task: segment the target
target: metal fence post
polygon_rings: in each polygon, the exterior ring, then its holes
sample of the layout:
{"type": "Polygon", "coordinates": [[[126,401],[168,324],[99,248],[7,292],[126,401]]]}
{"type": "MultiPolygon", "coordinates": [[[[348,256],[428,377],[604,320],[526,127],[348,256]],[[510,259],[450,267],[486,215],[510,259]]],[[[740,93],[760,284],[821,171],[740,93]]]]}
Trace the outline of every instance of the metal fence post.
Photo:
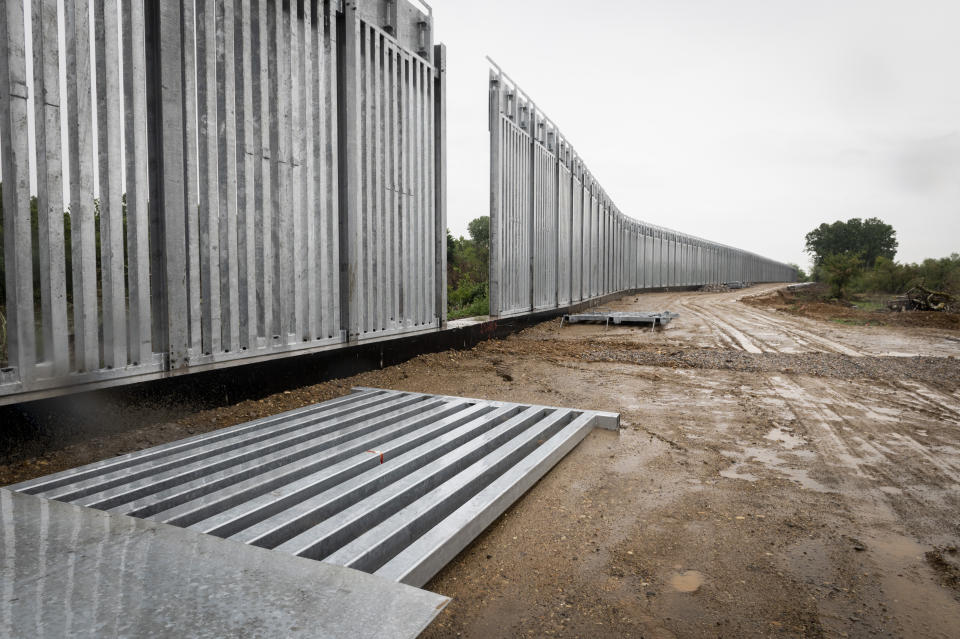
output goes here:
{"type": "Polygon", "coordinates": [[[490,209],[489,284],[489,314],[493,317],[499,317],[501,308],[500,271],[501,263],[501,219],[502,213],[500,196],[501,188],[501,150],[502,128],[501,119],[502,91],[502,81],[491,69],[490,76],[489,103],[490,159],[490,209]]]}
{"type": "Polygon", "coordinates": [[[36,355],[34,332],[34,323],[31,224],[28,145],[27,84],[23,3],[18,1],[7,1],[0,8],[0,83],[0,137],[2,141],[3,207],[6,302],[8,316],[9,360],[17,369],[21,381],[29,381],[33,374],[36,355]]]}
{"type": "Polygon", "coordinates": [[[181,2],[146,3],[146,11],[151,14],[147,19],[148,51],[146,69],[149,100],[149,131],[151,163],[151,259],[156,262],[153,272],[162,277],[155,279],[154,313],[158,315],[168,358],[167,366],[171,371],[189,366],[188,335],[186,223],[185,171],[182,44],[181,2]]]}
{"type": "Polygon", "coordinates": [[[536,270],[535,266],[536,256],[536,203],[537,195],[540,185],[537,180],[536,163],[536,140],[537,130],[536,115],[537,111],[534,103],[530,100],[525,108],[528,114],[528,128],[530,151],[529,161],[525,169],[527,173],[527,183],[529,187],[527,229],[528,234],[529,268],[529,310],[532,311],[535,307],[536,270]]]}
{"type": "Polygon", "coordinates": [[[556,237],[553,248],[555,253],[554,260],[554,291],[553,306],[558,308],[560,296],[559,292],[561,277],[560,242],[562,234],[561,230],[560,217],[561,195],[560,196],[561,182],[561,162],[559,138],[555,130],[553,134],[554,170],[555,179],[554,198],[554,226],[556,230],[556,237]]]}
{"type": "Polygon", "coordinates": [[[359,244],[361,238],[362,204],[360,125],[360,20],[358,14],[357,0],[348,0],[343,3],[341,25],[342,31],[338,40],[342,47],[339,57],[342,72],[339,81],[339,122],[342,135],[340,142],[340,165],[342,173],[340,204],[341,252],[341,295],[346,298],[341,305],[342,311],[342,326],[346,330],[348,341],[357,341],[360,334],[360,281],[359,244]]]}
{"type": "Polygon", "coordinates": [[[435,255],[436,314],[441,328],[446,324],[447,316],[446,238],[447,218],[447,175],[446,166],[447,152],[446,115],[446,48],[444,44],[434,45],[435,85],[434,89],[435,181],[435,227],[434,231],[435,255]]]}

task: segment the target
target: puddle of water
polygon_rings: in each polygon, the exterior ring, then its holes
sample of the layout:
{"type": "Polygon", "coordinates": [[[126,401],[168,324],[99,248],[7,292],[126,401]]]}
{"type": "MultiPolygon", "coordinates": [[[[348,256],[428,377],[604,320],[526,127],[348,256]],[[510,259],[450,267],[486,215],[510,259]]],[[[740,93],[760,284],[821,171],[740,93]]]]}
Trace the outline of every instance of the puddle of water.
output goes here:
{"type": "Polygon", "coordinates": [[[735,464],[730,468],[719,471],[719,474],[723,477],[733,479],[740,479],[753,482],[758,480],[758,477],[749,473],[738,472],[736,469],[742,466],[741,464],[735,464]]]}
{"type": "Polygon", "coordinates": [[[810,477],[807,470],[779,467],[776,470],[781,473],[788,476],[789,479],[799,484],[804,488],[819,493],[830,493],[836,491],[817,481],[810,477]]]}
{"type": "Polygon", "coordinates": [[[956,637],[956,631],[960,624],[960,603],[949,594],[949,590],[942,587],[927,564],[924,554],[930,547],[922,545],[904,536],[889,533],[874,535],[867,535],[866,540],[869,553],[874,556],[877,565],[881,567],[881,578],[884,588],[887,605],[904,626],[913,629],[915,636],[934,637],[956,637]]]}
{"type": "Polygon", "coordinates": [[[793,449],[806,443],[804,439],[789,432],[778,424],[765,435],[765,439],[772,441],[777,442],[787,449],[793,449]]]}
{"type": "Polygon", "coordinates": [[[705,578],[703,574],[698,571],[689,570],[681,573],[674,574],[669,581],[671,587],[678,592],[691,593],[695,592],[703,585],[705,578]]]}
{"type": "MultiPolygon", "coordinates": [[[[776,451],[757,447],[745,447],[742,453],[724,452],[723,454],[733,460],[737,460],[731,467],[720,471],[721,476],[733,479],[743,479],[749,481],[757,481],[760,476],[744,471],[749,465],[756,464],[797,483],[802,487],[815,492],[824,493],[836,492],[835,490],[810,477],[808,470],[793,467],[789,465],[789,461],[781,458],[776,451]]],[[[804,450],[789,454],[796,456],[804,450]]]]}

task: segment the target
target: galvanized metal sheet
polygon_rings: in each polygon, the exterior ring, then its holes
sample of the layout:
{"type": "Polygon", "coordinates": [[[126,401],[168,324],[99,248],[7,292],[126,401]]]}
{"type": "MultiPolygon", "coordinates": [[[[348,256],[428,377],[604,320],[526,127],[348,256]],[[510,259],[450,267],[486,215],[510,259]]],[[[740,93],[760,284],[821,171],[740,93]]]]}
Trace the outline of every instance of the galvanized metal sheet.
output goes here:
{"type": "Polygon", "coordinates": [[[257,546],[385,575],[412,585],[423,584],[595,427],[618,428],[617,414],[376,389],[356,389],[353,394],[341,398],[22,483],[11,490],[174,525],[257,546]]]}
{"type": "Polygon", "coordinates": [[[0,579],[5,603],[0,608],[0,636],[7,637],[325,637],[351,639],[391,637],[399,639],[416,637],[445,606],[448,598],[354,570],[293,557],[170,526],[0,489],[0,579]]]}

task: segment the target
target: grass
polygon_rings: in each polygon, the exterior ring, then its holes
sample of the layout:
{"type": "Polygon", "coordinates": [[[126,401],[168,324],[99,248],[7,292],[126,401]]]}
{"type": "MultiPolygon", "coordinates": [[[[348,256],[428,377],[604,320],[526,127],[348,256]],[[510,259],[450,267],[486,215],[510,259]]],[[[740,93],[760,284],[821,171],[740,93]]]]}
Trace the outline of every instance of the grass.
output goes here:
{"type": "Polygon", "coordinates": [[[451,305],[448,309],[448,320],[452,320],[489,314],[489,301],[487,295],[473,299],[469,304],[461,306],[455,306],[451,305]]]}
{"type": "Polygon", "coordinates": [[[853,326],[879,326],[883,324],[877,320],[850,318],[831,318],[830,321],[835,323],[853,326]]]}

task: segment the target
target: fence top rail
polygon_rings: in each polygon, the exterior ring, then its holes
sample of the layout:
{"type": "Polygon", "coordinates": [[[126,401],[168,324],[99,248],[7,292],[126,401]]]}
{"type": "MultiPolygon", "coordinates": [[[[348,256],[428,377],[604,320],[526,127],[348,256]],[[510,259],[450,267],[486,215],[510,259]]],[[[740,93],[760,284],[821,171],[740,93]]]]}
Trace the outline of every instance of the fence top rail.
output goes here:
{"type": "MultiPolygon", "coordinates": [[[[589,169],[570,141],[562,133],[557,125],[542,111],[536,106],[536,102],[489,55],[485,57],[490,66],[490,82],[504,86],[518,101],[520,108],[529,108],[530,116],[538,127],[548,128],[555,136],[555,146],[548,148],[556,154],[559,161],[567,166],[588,192],[597,199],[600,206],[648,231],[653,235],[671,241],[733,251],[743,256],[760,260],[772,264],[787,266],[786,264],[746,250],[727,245],[628,216],[622,212],[589,169]]],[[[542,138],[536,133],[532,138],[543,145],[542,138]]]]}

